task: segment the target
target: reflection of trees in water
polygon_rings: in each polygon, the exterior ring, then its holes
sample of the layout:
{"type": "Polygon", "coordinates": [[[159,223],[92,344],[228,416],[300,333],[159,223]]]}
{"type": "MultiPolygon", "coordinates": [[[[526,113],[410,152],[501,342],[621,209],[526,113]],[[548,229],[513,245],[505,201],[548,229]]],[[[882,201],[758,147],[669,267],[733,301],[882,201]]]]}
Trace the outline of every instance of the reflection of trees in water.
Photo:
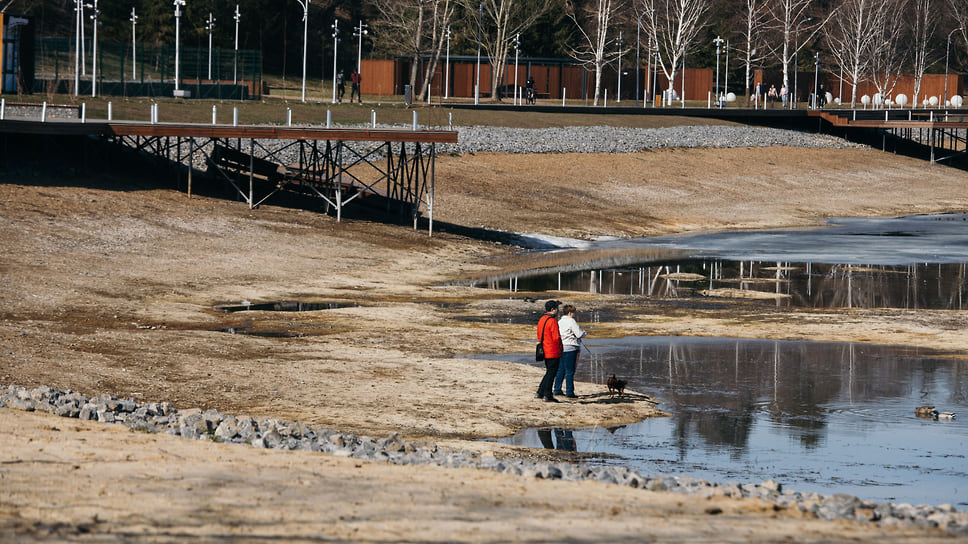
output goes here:
{"type": "Polygon", "coordinates": [[[778,300],[777,305],[802,307],[963,309],[965,302],[966,264],[918,264],[903,266],[870,266],[806,263],[769,263],[749,261],[685,260],[672,263],[652,263],[636,266],[557,271],[537,276],[513,278],[506,284],[514,290],[531,291],[559,290],[611,294],[623,294],[653,297],[662,299],[696,295],[702,289],[731,288],[792,296],[792,300],[778,300]],[[687,275],[696,275],[702,278],[681,279],[687,275]]]}
{"type": "Polygon", "coordinates": [[[923,349],[856,344],[796,342],[699,338],[695,339],[647,339],[632,349],[612,351],[597,347],[578,369],[579,378],[602,382],[612,372],[628,380],[630,390],[654,391],[663,401],[663,407],[676,416],[674,441],[682,448],[689,447],[689,436],[698,436],[708,444],[728,447],[737,457],[746,449],[758,412],[768,413],[771,420],[786,430],[806,448],[817,447],[825,440],[829,407],[911,396],[914,387],[923,387],[926,398],[947,387],[963,401],[968,392],[968,362],[924,359],[923,349]],[[946,370],[933,378],[933,369],[946,370]]]}

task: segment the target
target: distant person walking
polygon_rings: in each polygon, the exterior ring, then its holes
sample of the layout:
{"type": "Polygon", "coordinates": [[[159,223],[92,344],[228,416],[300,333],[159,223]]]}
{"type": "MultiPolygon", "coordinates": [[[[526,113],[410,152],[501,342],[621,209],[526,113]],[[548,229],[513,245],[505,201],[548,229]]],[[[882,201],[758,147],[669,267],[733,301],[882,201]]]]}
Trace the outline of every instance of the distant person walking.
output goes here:
{"type": "Polygon", "coordinates": [[[788,88],[784,83],[780,90],[780,95],[782,103],[784,110],[787,106],[788,97],[789,93],[788,88]]]}
{"type": "Polygon", "coordinates": [[[356,96],[359,102],[362,103],[361,88],[361,74],[355,70],[351,75],[351,95],[350,102],[354,101],[353,100],[354,96],[356,96]]]}
{"type": "Polygon", "coordinates": [[[575,306],[569,304],[563,306],[561,310],[562,316],[558,322],[559,330],[563,347],[563,351],[555,379],[553,393],[561,396],[563,381],[565,386],[565,397],[570,398],[577,398],[574,388],[574,376],[580,351],[581,340],[587,333],[579,327],[575,319],[576,311],[575,306]]]}
{"type": "Polygon", "coordinates": [[[344,73],[341,69],[337,75],[336,81],[338,102],[342,103],[342,99],[345,93],[345,86],[344,73]]]}
{"type": "Polygon", "coordinates": [[[537,393],[536,398],[540,398],[546,402],[559,402],[553,395],[553,385],[558,369],[563,350],[562,342],[557,321],[560,301],[551,300],[545,303],[545,312],[539,320],[537,327],[537,339],[542,343],[544,351],[546,371],[540,383],[537,393]]]}
{"type": "Polygon", "coordinates": [[[774,85],[771,84],[767,94],[767,106],[771,108],[775,106],[775,102],[779,100],[779,95],[777,90],[774,85]]]}

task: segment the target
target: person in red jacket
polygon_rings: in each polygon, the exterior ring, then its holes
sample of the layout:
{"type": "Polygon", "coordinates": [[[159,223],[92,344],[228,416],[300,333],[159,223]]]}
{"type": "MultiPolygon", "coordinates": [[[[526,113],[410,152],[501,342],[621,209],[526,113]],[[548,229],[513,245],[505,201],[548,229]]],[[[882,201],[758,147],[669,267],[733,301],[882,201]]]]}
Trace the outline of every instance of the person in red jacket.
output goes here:
{"type": "Polygon", "coordinates": [[[540,383],[536,397],[542,399],[546,402],[559,402],[553,395],[553,384],[563,351],[563,346],[557,321],[560,301],[551,300],[545,303],[545,312],[539,320],[537,327],[537,339],[542,342],[545,356],[546,373],[540,383]]]}

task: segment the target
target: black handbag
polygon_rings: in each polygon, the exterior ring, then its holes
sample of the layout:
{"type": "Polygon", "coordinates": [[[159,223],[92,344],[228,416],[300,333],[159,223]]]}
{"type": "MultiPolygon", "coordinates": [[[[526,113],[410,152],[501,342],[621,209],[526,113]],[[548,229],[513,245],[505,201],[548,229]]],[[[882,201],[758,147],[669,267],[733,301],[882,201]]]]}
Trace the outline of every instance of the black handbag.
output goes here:
{"type": "Polygon", "coordinates": [[[543,346],[543,337],[546,326],[546,321],[542,325],[540,341],[536,344],[536,350],[535,361],[544,361],[545,357],[543,346]]]}

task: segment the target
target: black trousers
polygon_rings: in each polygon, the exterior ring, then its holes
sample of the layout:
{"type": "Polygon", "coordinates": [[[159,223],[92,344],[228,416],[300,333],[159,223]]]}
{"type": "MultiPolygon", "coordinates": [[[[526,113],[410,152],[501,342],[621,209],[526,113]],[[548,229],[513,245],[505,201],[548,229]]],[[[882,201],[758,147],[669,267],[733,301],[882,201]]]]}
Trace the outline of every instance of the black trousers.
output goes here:
{"type": "Polygon", "coordinates": [[[546,372],[540,383],[537,393],[540,398],[553,396],[552,391],[554,380],[556,376],[561,358],[545,358],[546,372]]]}

